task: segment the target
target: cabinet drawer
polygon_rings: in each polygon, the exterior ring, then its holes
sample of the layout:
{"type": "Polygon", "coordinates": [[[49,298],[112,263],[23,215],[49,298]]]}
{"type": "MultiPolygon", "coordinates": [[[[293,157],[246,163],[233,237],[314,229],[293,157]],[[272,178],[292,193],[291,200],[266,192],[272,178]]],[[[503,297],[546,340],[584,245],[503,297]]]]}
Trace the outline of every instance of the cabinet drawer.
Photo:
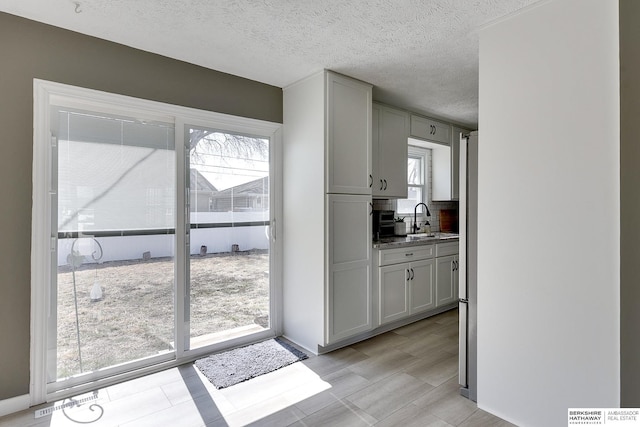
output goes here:
{"type": "Polygon", "coordinates": [[[455,242],[439,243],[434,246],[436,246],[435,251],[435,256],[438,257],[458,254],[459,250],[459,242],[455,242]]]}
{"type": "Polygon", "coordinates": [[[385,249],[379,251],[379,256],[378,265],[382,266],[399,263],[432,258],[434,257],[434,244],[430,245],[425,245],[408,247],[393,249],[385,249]]]}

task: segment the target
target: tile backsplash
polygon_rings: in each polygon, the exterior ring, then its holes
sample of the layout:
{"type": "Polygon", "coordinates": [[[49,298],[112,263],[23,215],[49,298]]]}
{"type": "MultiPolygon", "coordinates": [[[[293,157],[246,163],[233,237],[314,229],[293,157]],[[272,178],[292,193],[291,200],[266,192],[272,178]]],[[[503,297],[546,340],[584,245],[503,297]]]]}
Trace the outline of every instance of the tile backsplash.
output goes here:
{"type": "MultiPolygon", "coordinates": [[[[432,232],[440,232],[440,226],[439,215],[441,209],[458,209],[458,201],[439,201],[437,202],[432,202],[428,203],[431,216],[426,219],[430,222],[432,232]]],[[[396,200],[378,199],[373,199],[373,206],[374,210],[396,210],[396,200]]],[[[412,224],[413,220],[413,216],[404,214],[401,216],[405,216],[405,222],[412,224]]],[[[424,217],[420,218],[420,215],[417,220],[422,224],[424,217]]]]}

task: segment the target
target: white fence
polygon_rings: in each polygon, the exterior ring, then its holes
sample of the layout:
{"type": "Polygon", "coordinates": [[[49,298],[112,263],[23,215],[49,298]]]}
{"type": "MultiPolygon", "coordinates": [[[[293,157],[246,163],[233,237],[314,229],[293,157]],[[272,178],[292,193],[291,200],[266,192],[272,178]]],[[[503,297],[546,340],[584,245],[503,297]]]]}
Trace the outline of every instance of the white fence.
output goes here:
{"type": "MultiPolygon", "coordinates": [[[[190,255],[200,255],[202,247],[206,245],[206,253],[214,253],[231,252],[236,244],[239,251],[244,251],[254,249],[264,250],[269,248],[269,227],[264,225],[254,225],[250,226],[227,226],[211,228],[190,229],[190,255]]],[[[150,258],[170,257],[175,255],[175,234],[155,234],[154,235],[99,237],[95,239],[100,244],[103,253],[100,262],[142,259],[147,251],[150,258]]],[[[95,252],[95,256],[99,257],[99,249],[88,231],[85,237],[77,238],[62,238],[58,240],[58,266],[69,265],[68,257],[71,253],[72,248],[85,258],[84,262],[89,263],[93,262],[91,254],[95,252]]],[[[235,223],[259,222],[264,221],[265,214],[257,212],[230,213],[199,213],[197,219],[199,223],[229,224],[230,215],[235,223]]],[[[191,220],[195,222],[194,213],[191,220]]]]}

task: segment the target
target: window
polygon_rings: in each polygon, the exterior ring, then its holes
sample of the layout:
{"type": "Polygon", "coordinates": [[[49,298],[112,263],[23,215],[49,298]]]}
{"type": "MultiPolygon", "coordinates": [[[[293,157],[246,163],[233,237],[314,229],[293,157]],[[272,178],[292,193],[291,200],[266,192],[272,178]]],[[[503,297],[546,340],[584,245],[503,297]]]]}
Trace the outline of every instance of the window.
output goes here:
{"type": "MultiPolygon", "coordinates": [[[[397,213],[403,215],[413,214],[415,205],[421,202],[428,203],[428,150],[419,147],[409,146],[408,153],[407,173],[408,173],[408,199],[399,199],[397,202],[397,213]]],[[[424,213],[424,206],[418,206],[418,213],[424,213]]]]}

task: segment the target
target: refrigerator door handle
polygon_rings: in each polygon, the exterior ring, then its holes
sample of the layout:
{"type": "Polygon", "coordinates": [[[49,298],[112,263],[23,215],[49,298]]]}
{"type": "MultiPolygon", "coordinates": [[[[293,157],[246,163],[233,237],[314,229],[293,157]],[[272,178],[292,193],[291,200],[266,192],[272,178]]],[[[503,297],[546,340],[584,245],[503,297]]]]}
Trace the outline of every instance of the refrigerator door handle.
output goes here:
{"type": "Polygon", "coordinates": [[[467,323],[468,300],[463,298],[459,300],[459,384],[463,387],[468,387],[467,374],[467,323]]]}

